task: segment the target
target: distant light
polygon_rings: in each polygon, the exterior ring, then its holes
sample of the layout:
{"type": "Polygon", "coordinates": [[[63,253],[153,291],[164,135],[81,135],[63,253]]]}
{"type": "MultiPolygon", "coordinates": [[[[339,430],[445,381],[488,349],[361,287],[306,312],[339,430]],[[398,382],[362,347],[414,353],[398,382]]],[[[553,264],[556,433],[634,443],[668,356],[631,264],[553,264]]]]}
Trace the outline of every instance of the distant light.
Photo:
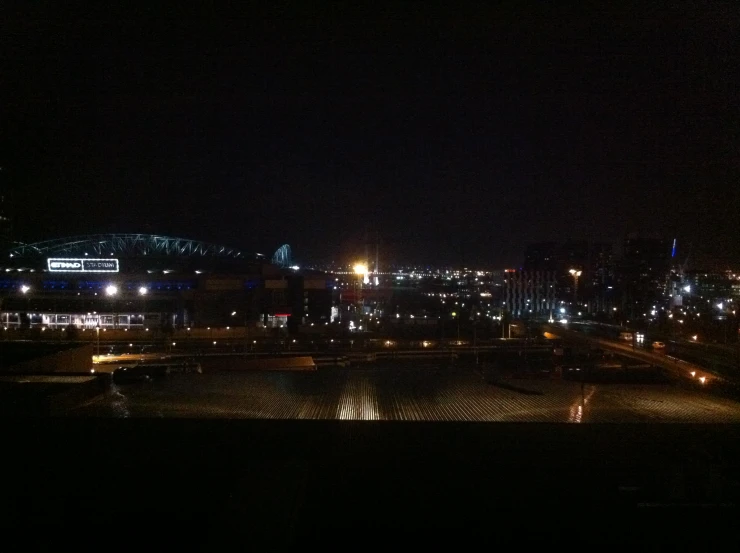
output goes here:
{"type": "Polygon", "coordinates": [[[176,346],[176,342],[172,342],[172,346],[176,346]]]}
{"type": "Polygon", "coordinates": [[[107,286],[105,290],[107,295],[109,296],[113,296],[117,294],[118,292],[118,287],[112,284],[107,286]]]}
{"type": "Polygon", "coordinates": [[[20,289],[23,294],[25,294],[31,289],[30,286],[26,285],[22,285],[20,289]]]}
{"type": "Polygon", "coordinates": [[[691,286],[689,285],[687,285],[683,287],[683,291],[690,293],[691,289],[691,286]]]}
{"type": "Polygon", "coordinates": [[[691,371],[690,373],[692,377],[695,377],[696,375],[696,371],[691,371]]]}
{"type": "Polygon", "coordinates": [[[718,305],[717,303],[717,307],[720,311],[721,310],[724,308],[724,305],[721,301],[718,305]]]}
{"type": "Polygon", "coordinates": [[[565,324],[568,322],[567,319],[562,319],[558,322],[565,324]]]}
{"type": "Polygon", "coordinates": [[[694,335],[693,337],[692,335],[692,339],[693,341],[697,341],[698,337],[698,335],[694,335]]]}
{"type": "Polygon", "coordinates": [[[215,341],[213,341],[213,345],[216,345],[218,343],[215,341]]]}
{"type": "Polygon", "coordinates": [[[560,308],[560,313],[562,314],[566,313],[566,309],[564,308],[560,308]]]}
{"type": "Polygon", "coordinates": [[[140,287],[138,291],[140,295],[145,295],[148,293],[148,289],[146,287],[142,286],[143,287],[140,287]]]}
{"type": "Polygon", "coordinates": [[[235,316],[237,313],[238,312],[234,311],[231,313],[231,316],[235,316]]]}
{"type": "Polygon", "coordinates": [[[296,265],[289,267],[293,270],[297,270],[296,271],[300,269],[300,267],[296,265]]]}
{"type": "Polygon", "coordinates": [[[703,384],[705,383],[706,379],[707,378],[703,376],[699,378],[700,382],[703,384]]]}
{"type": "Polygon", "coordinates": [[[354,265],[353,270],[355,274],[360,274],[364,275],[367,274],[367,266],[364,264],[359,263],[354,265]]]}

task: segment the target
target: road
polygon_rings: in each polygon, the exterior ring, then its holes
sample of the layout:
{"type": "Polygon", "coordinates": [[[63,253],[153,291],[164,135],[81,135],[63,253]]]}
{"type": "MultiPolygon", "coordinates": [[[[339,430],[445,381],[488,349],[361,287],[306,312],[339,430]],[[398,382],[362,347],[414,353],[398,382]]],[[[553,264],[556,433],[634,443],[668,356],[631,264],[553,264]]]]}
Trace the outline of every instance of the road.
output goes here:
{"type": "Polygon", "coordinates": [[[612,351],[662,368],[676,377],[692,381],[708,386],[726,380],[721,374],[708,370],[704,367],[664,353],[656,353],[648,349],[636,348],[631,344],[606,339],[589,335],[575,329],[566,328],[561,325],[544,325],[544,329],[557,336],[578,342],[585,342],[606,350],[612,351]]]}

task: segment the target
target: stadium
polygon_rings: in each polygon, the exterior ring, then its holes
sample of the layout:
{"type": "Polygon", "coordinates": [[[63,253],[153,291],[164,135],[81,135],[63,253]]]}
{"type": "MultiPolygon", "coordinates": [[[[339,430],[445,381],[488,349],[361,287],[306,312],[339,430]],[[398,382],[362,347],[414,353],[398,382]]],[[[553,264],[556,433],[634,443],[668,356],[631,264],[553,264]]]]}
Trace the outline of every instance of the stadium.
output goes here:
{"type": "Polygon", "coordinates": [[[63,238],[28,244],[15,244],[3,253],[0,262],[0,320],[5,328],[91,328],[116,329],[171,328],[256,325],[295,328],[301,325],[329,321],[332,298],[329,276],[324,273],[301,270],[293,265],[290,245],[282,245],[271,258],[263,254],[245,252],[236,248],[189,239],[147,234],[97,234],[63,238]]]}

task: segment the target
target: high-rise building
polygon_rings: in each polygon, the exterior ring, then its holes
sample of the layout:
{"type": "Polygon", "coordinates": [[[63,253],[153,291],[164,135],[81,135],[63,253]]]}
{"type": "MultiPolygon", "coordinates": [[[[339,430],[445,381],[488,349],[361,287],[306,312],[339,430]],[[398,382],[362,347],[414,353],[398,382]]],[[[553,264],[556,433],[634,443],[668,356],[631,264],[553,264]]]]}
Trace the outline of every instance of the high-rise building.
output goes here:
{"type": "Polygon", "coordinates": [[[528,245],[525,251],[525,258],[523,268],[524,271],[554,271],[558,270],[558,263],[557,246],[555,242],[541,242],[528,245]]]}
{"type": "Polygon", "coordinates": [[[614,276],[614,263],[613,248],[611,243],[598,242],[591,245],[591,279],[594,286],[599,286],[610,283],[614,276]]]}
{"type": "Polygon", "coordinates": [[[614,291],[613,281],[614,273],[612,244],[602,242],[594,243],[584,240],[573,240],[559,246],[553,242],[545,242],[529,245],[525,252],[524,271],[552,271],[555,275],[555,294],[557,298],[569,302],[576,301],[590,312],[605,311],[612,307],[614,291]]]}
{"type": "Polygon", "coordinates": [[[623,307],[632,317],[636,313],[641,313],[646,305],[654,303],[663,299],[670,269],[671,255],[671,241],[662,238],[630,235],[625,239],[623,254],[619,267],[617,278],[622,298],[623,307]]]}
{"type": "Polygon", "coordinates": [[[588,279],[590,260],[589,242],[585,241],[568,241],[559,250],[558,260],[559,262],[559,269],[564,272],[568,272],[571,269],[583,270],[584,281],[588,279]]]}
{"type": "Polygon", "coordinates": [[[557,300],[557,280],[555,271],[523,271],[507,270],[504,276],[504,280],[502,304],[502,310],[509,313],[514,317],[534,317],[551,316],[555,312],[557,300]]]}
{"type": "Polygon", "coordinates": [[[683,283],[683,295],[697,300],[714,302],[716,300],[730,299],[733,295],[733,281],[727,273],[694,270],[685,273],[683,283]]]}

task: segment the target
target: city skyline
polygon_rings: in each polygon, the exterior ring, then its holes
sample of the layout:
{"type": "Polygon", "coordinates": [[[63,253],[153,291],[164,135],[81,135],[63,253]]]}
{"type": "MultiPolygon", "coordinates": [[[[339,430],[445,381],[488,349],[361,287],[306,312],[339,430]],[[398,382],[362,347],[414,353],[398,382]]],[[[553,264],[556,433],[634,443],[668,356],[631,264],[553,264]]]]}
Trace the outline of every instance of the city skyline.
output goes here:
{"type": "Polygon", "coordinates": [[[48,6],[35,14],[9,16],[4,23],[5,73],[18,76],[2,83],[4,133],[0,150],[3,191],[16,206],[15,236],[26,241],[94,232],[146,232],[188,237],[259,251],[289,242],[304,258],[331,261],[363,253],[366,231],[379,232],[386,261],[463,265],[516,266],[527,243],[581,238],[618,244],[628,232],[656,233],[688,246],[697,265],[727,265],[740,258],[740,188],[734,185],[734,72],[726,70],[737,21],[704,9],[688,31],[676,21],[645,19],[617,11],[587,19],[556,11],[476,10],[420,15],[400,7],[389,19],[349,10],[327,16],[299,17],[268,11],[260,17],[203,21],[192,11],[164,26],[133,14],[72,13],[48,6]]]}

